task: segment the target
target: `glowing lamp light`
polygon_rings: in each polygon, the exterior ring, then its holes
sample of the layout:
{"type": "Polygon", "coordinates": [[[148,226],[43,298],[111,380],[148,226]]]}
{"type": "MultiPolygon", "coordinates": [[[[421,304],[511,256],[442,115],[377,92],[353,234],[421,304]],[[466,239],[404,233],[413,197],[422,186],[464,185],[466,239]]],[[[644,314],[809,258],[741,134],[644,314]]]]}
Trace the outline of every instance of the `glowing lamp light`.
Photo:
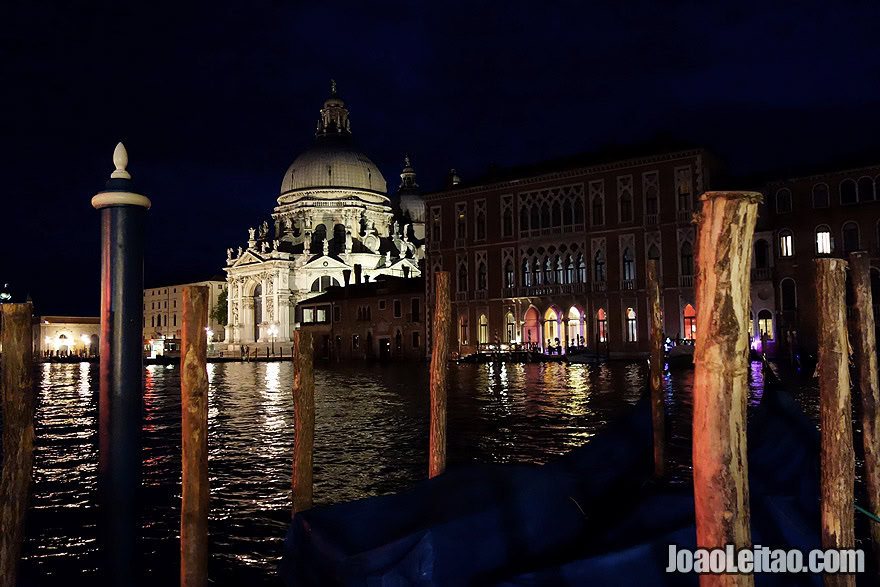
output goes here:
{"type": "Polygon", "coordinates": [[[52,343],[52,339],[53,340],[50,336],[46,336],[45,338],[45,342],[47,345],[52,343]]]}
{"type": "Polygon", "coordinates": [[[82,341],[85,346],[89,346],[90,344],[90,338],[87,334],[83,334],[82,333],[81,338],[82,341]]]}

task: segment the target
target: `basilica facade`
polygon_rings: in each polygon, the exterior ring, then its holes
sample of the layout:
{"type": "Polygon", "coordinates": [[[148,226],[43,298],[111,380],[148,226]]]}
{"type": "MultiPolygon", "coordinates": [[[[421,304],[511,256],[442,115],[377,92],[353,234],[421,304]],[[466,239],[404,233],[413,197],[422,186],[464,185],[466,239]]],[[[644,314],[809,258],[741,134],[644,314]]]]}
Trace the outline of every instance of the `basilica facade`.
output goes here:
{"type": "Polygon", "coordinates": [[[226,259],[228,319],[226,341],[233,345],[290,341],[297,325],[295,308],[298,303],[320,294],[331,287],[374,281],[384,275],[411,278],[419,277],[424,256],[424,204],[419,194],[414,172],[407,158],[401,177],[399,206],[392,208],[384,176],[368,157],[354,147],[348,112],[334,85],[320,112],[313,145],[294,160],[285,174],[275,209],[260,226],[249,229],[246,246],[228,249],[226,259]]]}

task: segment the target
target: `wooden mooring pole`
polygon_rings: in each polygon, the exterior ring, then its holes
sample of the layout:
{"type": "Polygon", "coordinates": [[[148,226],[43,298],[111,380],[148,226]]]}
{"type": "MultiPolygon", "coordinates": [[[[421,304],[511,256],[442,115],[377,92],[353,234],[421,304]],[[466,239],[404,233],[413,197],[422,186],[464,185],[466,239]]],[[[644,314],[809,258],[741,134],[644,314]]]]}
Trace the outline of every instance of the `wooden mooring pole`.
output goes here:
{"type": "Polygon", "coordinates": [[[430,424],[429,447],[429,477],[434,477],[444,472],[446,466],[447,396],[447,377],[451,320],[450,279],[449,272],[440,271],[435,273],[434,304],[434,312],[432,334],[432,354],[430,368],[430,424]]]}
{"type": "MultiPolygon", "coordinates": [[[[722,548],[729,543],[740,549],[751,545],[747,455],[746,450],[746,414],[748,383],[748,308],[750,296],[750,267],[753,236],[761,194],[754,192],[708,192],[702,196],[702,211],[698,218],[697,268],[695,290],[697,317],[693,411],[693,465],[697,542],[699,548],[722,548]]],[[[753,575],[700,575],[700,585],[754,585],[753,575]]]]}
{"type": "Polygon", "coordinates": [[[659,479],[665,475],[665,459],[664,455],[665,435],[665,410],[662,387],[664,362],[663,349],[663,335],[661,305],[661,299],[658,264],[656,260],[652,259],[647,261],[647,280],[648,296],[650,308],[650,385],[654,447],[654,467],[655,477],[659,479]]]}
{"type": "MultiPolygon", "coordinates": [[[[818,370],[820,403],[821,449],[821,485],[820,492],[822,527],[822,548],[854,548],[854,458],[850,382],[848,359],[848,337],[845,304],[846,261],[834,258],[815,259],[818,321],[818,370]]],[[[824,575],[825,585],[855,585],[855,575],[824,575]]]]}
{"type": "Polygon", "coordinates": [[[315,415],[312,334],[306,331],[295,330],[293,341],[294,382],[293,387],[294,413],[294,455],[292,487],[293,514],[311,509],[313,501],[313,454],[315,415]]]}
{"type": "Polygon", "coordinates": [[[203,587],[207,585],[209,491],[208,466],[208,403],[207,348],[208,286],[185,286],[182,293],[183,317],[181,351],[182,468],[181,540],[180,547],[181,560],[180,583],[182,587],[203,587]]]}
{"type": "Polygon", "coordinates": [[[2,362],[0,366],[0,390],[2,397],[3,431],[2,437],[3,465],[0,477],[0,584],[16,586],[18,565],[24,534],[24,524],[32,478],[34,431],[33,347],[32,303],[2,304],[2,362]]]}
{"type": "MultiPolygon", "coordinates": [[[[852,339],[856,364],[858,372],[862,411],[862,431],[865,460],[865,474],[867,490],[868,510],[880,517],[880,388],[878,388],[878,368],[875,325],[870,277],[870,258],[866,252],[860,251],[849,254],[850,274],[855,296],[855,331],[852,339]]],[[[875,572],[880,574],[880,523],[870,522],[873,555],[875,572]]]]}

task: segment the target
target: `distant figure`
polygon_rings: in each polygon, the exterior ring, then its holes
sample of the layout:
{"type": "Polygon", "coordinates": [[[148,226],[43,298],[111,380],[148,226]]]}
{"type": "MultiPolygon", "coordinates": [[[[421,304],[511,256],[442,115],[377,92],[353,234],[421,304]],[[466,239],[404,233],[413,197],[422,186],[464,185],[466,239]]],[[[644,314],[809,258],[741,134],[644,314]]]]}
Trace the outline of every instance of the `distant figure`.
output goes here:
{"type": "Polygon", "coordinates": [[[556,353],[557,355],[561,355],[562,349],[560,345],[560,340],[557,336],[557,338],[555,338],[555,343],[556,353]]]}
{"type": "Polygon", "coordinates": [[[553,354],[552,343],[551,345],[551,340],[549,337],[546,342],[546,348],[548,353],[552,355],[553,354]]]}

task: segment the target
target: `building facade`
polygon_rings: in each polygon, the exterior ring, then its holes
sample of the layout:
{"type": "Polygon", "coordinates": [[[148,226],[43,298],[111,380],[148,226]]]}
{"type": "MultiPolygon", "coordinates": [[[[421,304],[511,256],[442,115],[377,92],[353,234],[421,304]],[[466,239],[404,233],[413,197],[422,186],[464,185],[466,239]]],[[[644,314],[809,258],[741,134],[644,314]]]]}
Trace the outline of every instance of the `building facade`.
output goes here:
{"type": "MultiPolygon", "coordinates": [[[[791,353],[815,353],[817,346],[817,323],[814,258],[825,256],[846,257],[849,252],[860,250],[869,252],[871,259],[871,279],[875,313],[880,297],[880,164],[866,167],[774,181],[764,186],[768,223],[773,229],[764,233],[764,240],[756,245],[754,257],[770,259],[770,266],[761,276],[772,288],[776,301],[775,306],[756,309],[758,322],[774,334],[773,344],[784,355],[791,353]]],[[[847,301],[848,315],[852,315],[853,295],[847,278],[847,301]]]]}
{"type": "Polygon", "coordinates": [[[228,324],[226,338],[231,347],[244,343],[289,342],[296,325],[295,304],[323,293],[329,287],[370,282],[383,275],[414,278],[421,274],[420,263],[424,259],[423,214],[414,172],[407,159],[402,178],[401,214],[392,210],[385,180],[378,168],[368,157],[353,146],[349,114],[334,85],[321,110],[312,147],[297,157],[285,173],[271,220],[249,230],[246,246],[227,250],[228,324]]]}
{"type": "Polygon", "coordinates": [[[327,292],[302,302],[297,308],[297,318],[301,329],[312,333],[315,356],[332,360],[371,359],[421,359],[425,357],[426,324],[424,280],[382,276],[372,282],[340,287],[330,287],[327,292]]]}
{"type": "MultiPolygon", "coordinates": [[[[466,356],[483,344],[502,342],[530,343],[537,348],[581,346],[592,347],[615,356],[636,355],[648,352],[648,302],[645,283],[647,258],[659,260],[663,290],[662,308],[665,333],[672,338],[692,338],[696,321],[693,290],[695,231],[692,219],[700,194],[710,189],[711,166],[708,154],[699,149],[594,164],[565,162],[544,164],[536,169],[512,170],[482,181],[457,183],[444,190],[425,196],[427,263],[430,275],[439,270],[451,272],[455,323],[454,351],[466,356]]],[[[427,292],[430,307],[431,283],[428,279],[427,292]]]]}
{"type": "Polygon", "coordinates": [[[38,321],[37,330],[34,334],[35,350],[39,356],[98,356],[99,352],[100,322],[100,317],[40,316],[38,321]]]}
{"type": "Polygon", "coordinates": [[[182,334],[183,304],[183,287],[188,286],[207,286],[209,291],[208,302],[209,313],[208,322],[208,327],[212,333],[208,342],[218,342],[224,340],[225,331],[224,326],[220,324],[210,315],[218,303],[218,299],[226,287],[226,282],[222,280],[207,280],[197,282],[144,289],[143,300],[144,317],[143,322],[143,338],[145,342],[154,339],[180,339],[182,334]]]}

